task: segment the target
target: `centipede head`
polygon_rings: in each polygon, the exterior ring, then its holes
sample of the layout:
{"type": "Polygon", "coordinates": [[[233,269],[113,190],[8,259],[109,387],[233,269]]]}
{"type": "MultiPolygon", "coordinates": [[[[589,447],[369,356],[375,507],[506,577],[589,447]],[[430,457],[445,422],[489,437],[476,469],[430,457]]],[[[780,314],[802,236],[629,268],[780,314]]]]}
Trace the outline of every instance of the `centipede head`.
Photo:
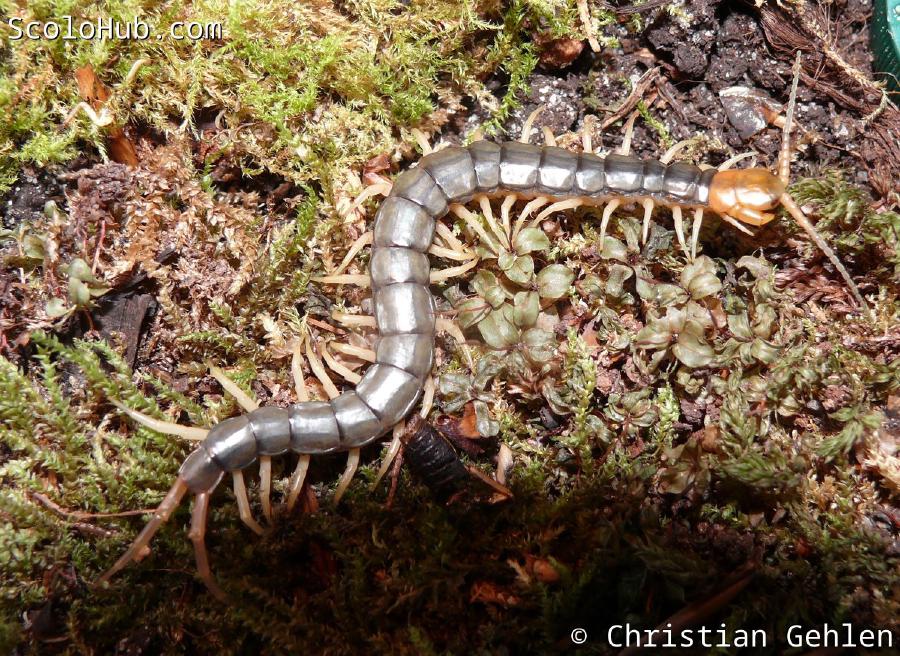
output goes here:
{"type": "Polygon", "coordinates": [[[749,168],[751,169],[728,170],[717,172],[710,183],[709,202],[711,208],[720,215],[728,215],[744,223],[756,226],[764,225],[776,217],[771,211],[780,204],[780,200],[785,191],[785,185],[779,177],[763,168],[749,168]]]}

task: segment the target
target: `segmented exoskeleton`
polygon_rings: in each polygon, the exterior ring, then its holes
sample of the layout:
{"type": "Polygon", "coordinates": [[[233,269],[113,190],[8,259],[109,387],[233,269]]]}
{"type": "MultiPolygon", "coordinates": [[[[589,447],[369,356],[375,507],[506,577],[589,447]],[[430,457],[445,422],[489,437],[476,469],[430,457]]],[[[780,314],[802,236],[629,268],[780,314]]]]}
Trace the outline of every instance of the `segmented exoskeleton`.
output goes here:
{"type": "MultiPolygon", "coordinates": [[[[201,576],[213,592],[221,594],[210,573],[203,539],[210,495],[228,471],[235,474],[235,490],[244,516],[248,508],[240,472],[259,460],[291,452],[304,456],[359,449],[378,439],[408,415],[420,399],[432,366],[437,313],[428,285],[434,279],[427,256],[438,221],[451,210],[464,218],[469,216],[462,205],[476,198],[483,204],[493,198],[531,199],[522,216],[544,206],[534,222],[555,211],[586,205],[604,206],[600,233],[604,234],[614,209],[627,202],[641,203],[645,211],[645,233],[653,208],[660,205],[672,208],[677,236],[688,257],[695,255],[703,211],[712,211],[734,224],[762,225],[775,217],[770,211],[782,203],[840,269],[862,305],[864,301],[828,246],[819,238],[785,190],[789,156],[788,143],[793,101],[788,111],[778,177],[762,168],[735,170],[704,169],[690,164],[643,160],[627,154],[628,148],[604,157],[592,152],[586,138],[584,152],[571,152],[552,144],[538,146],[522,142],[477,141],[467,146],[451,146],[426,155],[415,166],[397,177],[375,217],[370,264],[370,279],[378,337],[371,366],[353,390],[337,394],[329,401],[302,401],[287,408],[263,407],[215,425],[182,465],[177,481],[133,545],[100,580],[105,580],[146,551],[150,539],[188,491],[196,497],[190,530],[201,576]],[[686,243],[681,220],[684,208],[695,212],[690,249],[686,243]]],[[[344,282],[338,275],[325,282],[344,282]]]]}

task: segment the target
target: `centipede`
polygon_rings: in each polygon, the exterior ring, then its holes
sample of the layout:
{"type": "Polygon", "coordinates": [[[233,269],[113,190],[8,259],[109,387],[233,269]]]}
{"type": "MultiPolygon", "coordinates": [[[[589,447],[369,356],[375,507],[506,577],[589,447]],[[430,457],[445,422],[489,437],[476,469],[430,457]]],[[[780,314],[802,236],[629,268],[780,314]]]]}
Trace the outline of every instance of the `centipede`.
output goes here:
{"type": "Polygon", "coordinates": [[[489,235],[464,206],[474,201],[487,211],[491,201],[502,200],[506,225],[509,209],[517,201],[528,201],[515,225],[504,232],[507,241],[537,209],[532,225],[556,212],[585,206],[603,208],[600,223],[601,244],[615,210],[629,203],[644,207],[643,236],[645,240],[651,215],[658,206],[670,210],[678,242],[688,260],[695,258],[704,213],[716,214],[726,223],[745,232],[774,220],[776,208],[783,207],[839,271],[863,311],[867,305],[850,275],[787,191],[790,172],[790,139],[797,88],[798,56],[775,174],[764,168],[731,169],[734,159],[717,168],[670,161],[669,154],[656,161],[630,155],[630,132],[618,152],[602,155],[592,150],[589,131],[584,132],[581,153],[561,148],[548,130],[542,146],[530,144],[531,124],[527,122],[520,140],[500,143],[481,139],[466,145],[431,150],[386,187],[367,191],[365,197],[386,193],[375,216],[373,229],[351,247],[348,258],[370,243],[369,275],[361,277],[340,273],[320,278],[324,283],[356,283],[370,286],[375,318],[357,317],[358,323],[373,326],[378,334],[373,350],[344,346],[345,351],[372,363],[362,376],[347,372],[356,388],[339,391],[325,374],[321,358],[307,342],[305,355],[330,398],[326,401],[308,400],[299,376],[297,387],[301,400],[287,408],[260,407],[220,373],[216,376],[247,412],[205,429],[168,424],[122,407],[133,419],[156,430],[201,441],[182,464],[174,483],[130,547],[98,580],[102,583],[149,552],[149,543],[189,492],[194,498],[189,530],[199,576],[215,597],[227,598],[211,571],[205,540],[210,497],[226,475],[231,475],[241,519],[259,534],[263,528],[252,518],[243,471],[259,463],[263,512],[270,516],[271,458],[291,453],[300,457],[288,487],[288,509],[295,503],[313,455],[348,452],[348,465],[335,496],[342,494],[358,462],[360,450],[393,431],[395,437],[388,455],[396,451],[404,421],[421,402],[420,416],[427,416],[434,397],[433,368],[436,330],[443,328],[429,285],[471,269],[478,260],[432,272],[428,254],[451,257],[453,252],[434,243],[436,232],[449,241],[455,239],[441,219],[455,214],[480,235],[497,242],[503,235],[489,235]],[[690,238],[685,235],[683,213],[694,212],[690,238]]]}

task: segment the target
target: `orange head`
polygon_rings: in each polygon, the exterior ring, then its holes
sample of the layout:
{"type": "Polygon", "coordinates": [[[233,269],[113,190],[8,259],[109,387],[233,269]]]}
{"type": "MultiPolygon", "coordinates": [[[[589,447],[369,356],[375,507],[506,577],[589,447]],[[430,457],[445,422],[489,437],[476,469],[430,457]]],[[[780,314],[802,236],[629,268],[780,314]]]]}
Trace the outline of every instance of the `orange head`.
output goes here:
{"type": "Polygon", "coordinates": [[[720,171],[714,175],[711,182],[708,201],[711,208],[720,215],[727,215],[747,224],[758,226],[765,224],[774,219],[775,215],[767,211],[776,208],[785,190],[784,185],[778,177],[765,169],[759,168],[720,171]]]}

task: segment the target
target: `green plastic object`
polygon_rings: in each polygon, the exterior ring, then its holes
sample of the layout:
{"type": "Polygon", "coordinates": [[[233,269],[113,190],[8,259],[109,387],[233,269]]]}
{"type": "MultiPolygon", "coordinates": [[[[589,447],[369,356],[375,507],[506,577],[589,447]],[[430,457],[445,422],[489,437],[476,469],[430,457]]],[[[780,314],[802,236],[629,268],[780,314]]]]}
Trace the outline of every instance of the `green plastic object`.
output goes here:
{"type": "Polygon", "coordinates": [[[889,90],[900,91],[900,0],[875,0],[871,33],[871,40],[875,61],[875,71],[886,79],[889,90]]]}

